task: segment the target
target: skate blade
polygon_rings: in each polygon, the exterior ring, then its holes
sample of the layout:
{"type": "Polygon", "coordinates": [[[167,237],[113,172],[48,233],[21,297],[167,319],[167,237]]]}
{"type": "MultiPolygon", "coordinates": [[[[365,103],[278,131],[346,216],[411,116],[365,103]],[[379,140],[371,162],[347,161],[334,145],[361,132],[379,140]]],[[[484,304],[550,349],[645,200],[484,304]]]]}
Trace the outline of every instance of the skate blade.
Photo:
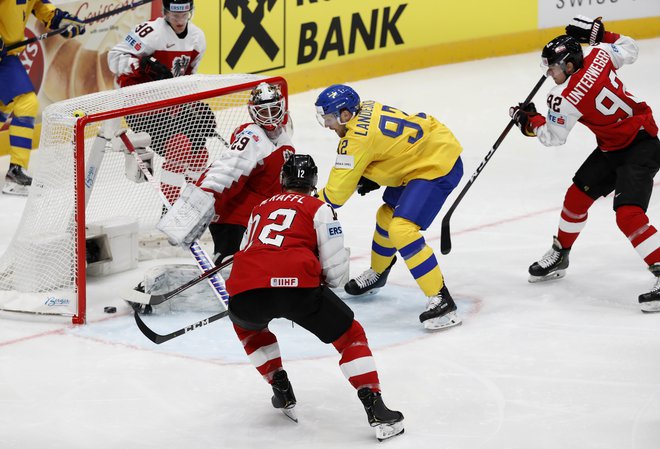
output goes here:
{"type": "Polygon", "coordinates": [[[428,330],[439,330],[444,329],[455,326],[459,325],[463,322],[458,316],[454,310],[440,317],[430,319],[423,322],[424,328],[428,330]]]}
{"type": "Polygon", "coordinates": [[[280,409],[285,416],[291,420],[297,423],[298,423],[298,420],[296,412],[295,412],[293,407],[291,408],[284,408],[280,409]]]}
{"type": "Polygon", "coordinates": [[[350,299],[366,297],[377,293],[382,287],[377,287],[363,293],[353,294],[345,291],[346,295],[348,296],[344,299],[350,299]]]}
{"type": "Polygon", "coordinates": [[[558,270],[545,276],[536,276],[530,275],[528,279],[529,284],[530,283],[536,283],[563,278],[565,275],[565,270],[558,270]]]}
{"type": "Polygon", "coordinates": [[[660,312],[660,301],[648,301],[650,302],[641,303],[640,306],[642,312],[647,313],[651,313],[660,312]]]}
{"type": "Polygon", "coordinates": [[[6,194],[14,195],[19,196],[28,196],[28,186],[24,186],[11,182],[5,182],[5,184],[3,187],[2,192],[6,194]]]}
{"type": "Polygon", "coordinates": [[[381,442],[404,433],[403,420],[395,423],[389,424],[380,424],[375,427],[376,431],[376,436],[379,442],[381,442]]]}

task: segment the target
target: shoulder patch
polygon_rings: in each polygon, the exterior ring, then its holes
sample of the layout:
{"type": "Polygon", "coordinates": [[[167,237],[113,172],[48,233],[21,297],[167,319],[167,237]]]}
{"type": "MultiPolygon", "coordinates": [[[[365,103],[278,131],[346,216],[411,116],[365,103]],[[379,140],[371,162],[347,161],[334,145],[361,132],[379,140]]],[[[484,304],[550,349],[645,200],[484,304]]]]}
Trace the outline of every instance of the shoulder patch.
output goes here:
{"type": "Polygon", "coordinates": [[[342,228],[339,222],[334,222],[332,223],[328,223],[327,225],[327,229],[328,237],[332,239],[333,238],[335,238],[343,236],[342,228]]]}
{"type": "Polygon", "coordinates": [[[137,51],[141,51],[143,45],[141,40],[137,34],[133,32],[130,32],[125,38],[126,43],[137,51]]]}
{"type": "Polygon", "coordinates": [[[559,126],[564,127],[566,126],[567,118],[567,116],[562,114],[556,113],[551,110],[549,110],[547,120],[555,125],[559,126]]]}
{"type": "Polygon", "coordinates": [[[354,156],[352,155],[338,154],[335,162],[335,166],[334,167],[338,169],[349,169],[349,170],[354,168],[354,156]]]}

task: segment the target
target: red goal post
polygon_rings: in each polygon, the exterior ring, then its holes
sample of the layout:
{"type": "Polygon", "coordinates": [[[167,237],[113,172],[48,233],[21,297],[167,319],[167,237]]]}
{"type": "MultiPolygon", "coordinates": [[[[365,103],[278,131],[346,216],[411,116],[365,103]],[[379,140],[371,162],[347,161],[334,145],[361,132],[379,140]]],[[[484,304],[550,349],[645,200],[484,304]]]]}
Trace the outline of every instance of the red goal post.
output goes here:
{"type": "Polygon", "coordinates": [[[134,268],[139,260],[157,257],[162,244],[148,245],[160,236],[154,228],[162,213],[162,204],[157,194],[149,184],[130,179],[127,159],[114,132],[122,128],[131,133],[148,134],[151,143],[146,147],[153,151],[152,167],[154,176],[172,199],[176,198],[176,179],[192,183],[205,167],[225,150],[233,130],[239,125],[251,121],[246,107],[250,91],[262,81],[278,84],[288,104],[288,89],[284,78],[244,74],[226,75],[193,75],[100,92],[52,104],[43,111],[40,149],[34,152],[29,170],[33,179],[22,217],[12,241],[0,259],[0,310],[35,314],[69,316],[74,324],[85,324],[88,306],[87,273],[102,275],[134,268]],[[121,249],[109,255],[113,244],[121,249]]]}

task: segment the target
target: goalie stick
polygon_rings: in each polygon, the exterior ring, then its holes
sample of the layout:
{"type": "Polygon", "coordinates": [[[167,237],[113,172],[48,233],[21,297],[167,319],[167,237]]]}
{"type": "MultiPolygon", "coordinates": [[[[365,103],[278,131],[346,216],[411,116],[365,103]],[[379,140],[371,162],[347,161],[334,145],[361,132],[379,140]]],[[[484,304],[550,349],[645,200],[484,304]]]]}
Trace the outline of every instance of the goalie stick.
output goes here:
{"type": "MultiPolygon", "coordinates": [[[[117,134],[128,150],[134,157],[138,166],[151,186],[152,186],[159,196],[164,206],[169,209],[171,206],[164,194],[144,163],[137,153],[132,143],[126,134],[126,129],[119,131],[117,134]]],[[[216,296],[227,310],[227,303],[228,305],[229,296],[225,288],[223,279],[217,272],[207,278],[216,296]]],[[[214,267],[209,257],[197,241],[194,241],[189,248],[194,257],[197,264],[201,271],[205,272],[214,267]]],[[[140,325],[141,319],[136,311],[134,316],[139,329],[149,338],[145,331],[146,325],[142,322],[140,325]]],[[[181,335],[187,331],[175,335],[171,338],[181,335]]],[[[218,316],[217,320],[223,316],[218,316]]]]}
{"type": "MultiPolygon", "coordinates": [[[[109,11],[90,18],[86,20],[81,21],[82,24],[87,24],[101,20],[106,18],[152,2],[152,0],[139,0],[122,7],[115,9],[109,11]]],[[[27,45],[34,42],[43,40],[62,33],[67,30],[69,26],[67,26],[54,30],[48,32],[32,38],[7,46],[5,51],[9,51],[27,45]]]]}
{"type": "Polygon", "coordinates": [[[133,314],[137,325],[141,332],[151,341],[156,344],[161,344],[172,339],[185,334],[199,328],[207,325],[228,315],[228,309],[221,312],[172,332],[165,334],[159,334],[148,327],[140,317],[137,311],[133,314]]]}
{"type": "MultiPolygon", "coordinates": [[[[512,118],[508,124],[484,159],[477,168],[443,218],[441,226],[441,253],[445,255],[450,253],[452,248],[450,232],[450,226],[449,222],[454,211],[460,202],[493,155],[504,139],[515,124],[515,122],[512,118]]],[[[521,109],[528,105],[547,78],[544,74],[539,80],[522,104],[521,109]]]]}
{"type": "Polygon", "coordinates": [[[158,305],[167,301],[204,280],[214,275],[224,268],[232,264],[233,262],[233,258],[225,261],[219,265],[205,271],[195,278],[168,292],[161,294],[150,294],[138,291],[134,289],[127,290],[121,293],[120,297],[124,300],[134,303],[137,303],[147,305],[158,305]]]}

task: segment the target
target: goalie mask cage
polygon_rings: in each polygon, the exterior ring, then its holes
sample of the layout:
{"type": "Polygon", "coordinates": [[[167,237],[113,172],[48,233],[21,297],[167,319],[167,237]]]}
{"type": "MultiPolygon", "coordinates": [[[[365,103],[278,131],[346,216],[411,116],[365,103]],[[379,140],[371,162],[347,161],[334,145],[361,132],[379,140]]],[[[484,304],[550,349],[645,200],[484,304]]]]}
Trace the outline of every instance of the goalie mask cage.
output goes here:
{"type": "Polygon", "coordinates": [[[225,149],[232,133],[237,126],[251,121],[247,107],[250,91],[262,81],[279,84],[288,105],[286,81],[280,77],[269,78],[258,75],[237,74],[233,75],[192,75],[91,94],[49,105],[43,112],[40,149],[35,152],[31,166],[33,181],[17,231],[0,261],[0,310],[37,314],[70,316],[74,324],[83,324],[86,319],[87,298],[86,291],[86,224],[126,217],[139,225],[138,237],[153,235],[162,211],[162,203],[156,191],[148,182],[138,183],[128,178],[125,167],[126,157],[114,132],[124,127],[130,134],[145,130],[151,137],[151,148],[155,153],[152,164],[154,178],[167,185],[167,176],[182,172],[188,182],[194,181],[193,172],[199,173],[225,149]],[[92,149],[95,142],[103,155],[97,172],[90,170],[92,149]],[[89,198],[85,201],[86,187],[89,198]]]}

